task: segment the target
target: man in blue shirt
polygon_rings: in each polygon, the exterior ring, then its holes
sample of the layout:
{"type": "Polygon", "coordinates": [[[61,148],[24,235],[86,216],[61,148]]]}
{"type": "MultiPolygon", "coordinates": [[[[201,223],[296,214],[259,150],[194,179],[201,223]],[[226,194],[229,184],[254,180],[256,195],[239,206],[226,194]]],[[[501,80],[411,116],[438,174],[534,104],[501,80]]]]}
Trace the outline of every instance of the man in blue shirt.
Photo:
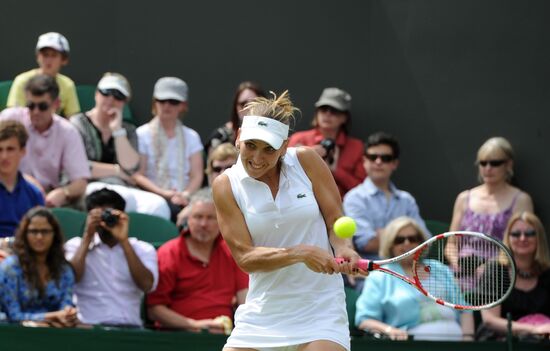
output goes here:
{"type": "Polygon", "coordinates": [[[391,176],[398,166],[400,151],[398,141],[392,136],[383,132],[378,132],[369,136],[365,146],[364,165],[368,176],[363,182],[348,192],[344,197],[343,204],[345,214],[355,219],[357,223],[357,231],[353,239],[358,252],[363,258],[372,259],[378,259],[379,239],[383,228],[393,219],[402,216],[407,216],[412,218],[430,235],[423,220],[420,216],[418,207],[414,198],[410,193],[398,189],[391,181],[391,176]]]}
{"type": "Polygon", "coordinates": [[[23,215],[31,208],[38,205],[44,205],[44,198],[42,193],[37,186],[27,181],[18,169],[21,160],[25,154],[26,150],[25,148],[28,137],[27,131],[23,124],[19,122],[11,120],[0,121],[0,237],[6,237],[13,236],[18,225],[23,215]]]}

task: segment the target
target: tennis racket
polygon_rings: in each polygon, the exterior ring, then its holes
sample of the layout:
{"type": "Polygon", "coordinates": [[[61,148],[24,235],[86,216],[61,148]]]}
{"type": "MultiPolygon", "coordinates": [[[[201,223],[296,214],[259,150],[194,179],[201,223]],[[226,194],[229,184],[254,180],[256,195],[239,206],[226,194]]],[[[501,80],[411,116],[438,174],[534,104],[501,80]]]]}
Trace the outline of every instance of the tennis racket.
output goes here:
{"type": "MultiPolygon", "coordinates": [[[[408,252],[393,258],[373,261],[361,259],[358,263],[358,268],[367,271],[380,271],[398,278],[413,286],[426,296],[439,304],[460,310],[478,310],[487,309],[499,304],[506,299],[514,286],[515,280],[515,264],[508,248],[499,241],[482,233],[463,231],[456,231],[436,235],[408,252]],[[383,266],[392,263],[397,263],[412,256],[412,278],[403,275],[383,266]],[[453,250],[446,250],[447,242],[453,243],[453,250]],[[450,262],[454,262],[452,268],[450,262]]],[[[345,262],[344,258],[335,258],[337,263],[345,262]]]]}

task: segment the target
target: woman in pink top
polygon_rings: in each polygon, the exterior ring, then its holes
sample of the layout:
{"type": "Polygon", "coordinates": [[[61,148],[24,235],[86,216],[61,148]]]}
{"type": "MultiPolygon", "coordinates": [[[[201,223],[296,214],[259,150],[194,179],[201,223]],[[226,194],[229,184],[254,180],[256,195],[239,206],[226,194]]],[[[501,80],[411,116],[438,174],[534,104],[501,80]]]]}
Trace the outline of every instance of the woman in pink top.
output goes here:
{"type": "MultiPolygon", "coordinates": [[[[504,137],[494,137],[487,140],[478,151],[476,163],[478,168],[481,185],[471,189],[461,192],[456,199],[450,229],[451,231],[458,230],[474,231],[483,233],[501,240],[508,221],[514,212],[533,211],[533,204],[529,195],[511,184],[513,173],[514,153],[511,145],[504,137]]],[[[461,247],[458,255],[454,254],[448,256],[454,268],[459,269],[460,264],[459,260],[466,260],[474,253],[471,248],[466,245],[461,247]]],[[[458,250],[451,240],[447,247],[447,252],[454,252],[458,250]]],[[[470,268],[477,265],[469,264],[470,268]]]]}

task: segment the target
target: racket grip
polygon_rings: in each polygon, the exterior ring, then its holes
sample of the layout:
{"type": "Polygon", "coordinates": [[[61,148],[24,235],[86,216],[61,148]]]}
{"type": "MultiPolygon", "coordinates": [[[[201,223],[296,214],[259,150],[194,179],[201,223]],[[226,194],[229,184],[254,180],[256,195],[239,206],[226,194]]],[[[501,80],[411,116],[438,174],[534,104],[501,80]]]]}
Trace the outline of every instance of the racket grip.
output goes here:
{"type": "MultiPolygon", "coordinates": [[[[369,271],[369,265],[370,261],[366,259],[360,259],[357,263],[357,267],[362,270],[367,271],[369,271]]],[[[335,258],[336,263],[340,264],[346,262],[347,262],[347,260],[341,257],[336,257],[338,258],[335,258]]]]}

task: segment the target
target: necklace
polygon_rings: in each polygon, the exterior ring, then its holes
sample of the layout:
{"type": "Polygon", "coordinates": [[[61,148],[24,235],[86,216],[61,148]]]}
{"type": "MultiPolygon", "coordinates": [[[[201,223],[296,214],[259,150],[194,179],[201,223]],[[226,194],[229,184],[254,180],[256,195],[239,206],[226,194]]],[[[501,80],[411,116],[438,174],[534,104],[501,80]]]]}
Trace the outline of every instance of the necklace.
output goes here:
{"type": "Polygon", "coordinates": [[[532,272],[524,271],[518,269],[517,271],[517,275],[522,278],[525,279],[533,278],[534,276],[534,274],[532,272]]]}

